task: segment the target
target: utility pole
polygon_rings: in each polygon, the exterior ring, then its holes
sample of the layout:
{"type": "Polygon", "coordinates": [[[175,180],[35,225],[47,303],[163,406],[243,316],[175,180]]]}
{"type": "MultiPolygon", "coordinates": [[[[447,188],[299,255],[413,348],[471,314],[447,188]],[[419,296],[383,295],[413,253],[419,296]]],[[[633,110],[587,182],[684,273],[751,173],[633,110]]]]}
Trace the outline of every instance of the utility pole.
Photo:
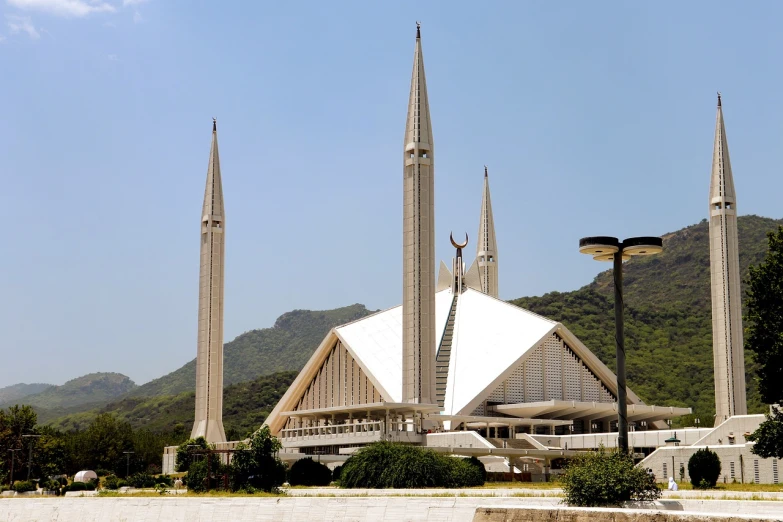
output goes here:
{"type": "Polygon", "coordinates": [[[12,458],[10,478],[10,483],[8,485],[13,486],[14,465],[15,459],[15,452],[20,451],[20,449],[8,449],[9,452],[11,452],[12,458]]]}
{"type": "Polygon", "coordinates": [[[32,455],[32,451],[33,439],[41,438],[41,435],[26,434],[28,435],[22,435],[22,438],[28,438],[30,442],[29,443],[28,469],[27,476],[27,481],[31,480],[30,479],[31,471],[32,455]]]}
{"type": "Polygon", "coordinates": [[[130,455],[136,453],[133,451],[125,451],[123,452],[126,456],[126,480],[128,479],[129,475],[129,461],[130,455]]]}

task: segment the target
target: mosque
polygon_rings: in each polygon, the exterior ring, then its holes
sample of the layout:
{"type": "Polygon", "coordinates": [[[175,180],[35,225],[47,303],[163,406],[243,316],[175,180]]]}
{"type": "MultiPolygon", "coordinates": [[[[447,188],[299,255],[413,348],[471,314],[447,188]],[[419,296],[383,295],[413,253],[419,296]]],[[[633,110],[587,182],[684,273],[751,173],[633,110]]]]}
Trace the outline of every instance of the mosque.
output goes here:
{"type": "MultiPolygon", "coordinates": [[[[520,480],[546,480],[560,468],[564,459],[580,451],[617,446],[617,377],[562,323],[499,300],[499,253],[492,211],[488,170],[484,172],[475,258],[468,269],[463,255],[469,243],[451,240],[456,252],[449,267],[443,261],[435,274],[434,180],[435,152],[420,32],[418,24],[403,149],[403,288],[401,305],[331,329],[264,423],[282,443],[281,459],[291,461],[316,454],[325,463],[340,463],[366,444],[382,440],[419,444],[444,453],[480,457],[490,472],[505,472],[520,480]]],[[[777,482],[779,461],[753,456],[744,438],[764,420],[763,415],[746,415],[735,197],[721,104],[719,96],[710,195],[710,239],[716,403],[715,427],[671,430],[667,421],[693,412],[690,408],[648,405],[628,388],[627,405],[632,451],[642,466],[652,468],[660,481],[676,474],[694,451],[708,444],[724,461],[724,480],[777,482]]],[[[222,424],[222,349],[224,214],[215,123],[201,223],[201,261],[196,413],[192,437],[203,436],[223,450],[236,445],[226,441],[222,424]]],[[[172,470],[175,448],[166,448],[163,471],[172,470]]]]}

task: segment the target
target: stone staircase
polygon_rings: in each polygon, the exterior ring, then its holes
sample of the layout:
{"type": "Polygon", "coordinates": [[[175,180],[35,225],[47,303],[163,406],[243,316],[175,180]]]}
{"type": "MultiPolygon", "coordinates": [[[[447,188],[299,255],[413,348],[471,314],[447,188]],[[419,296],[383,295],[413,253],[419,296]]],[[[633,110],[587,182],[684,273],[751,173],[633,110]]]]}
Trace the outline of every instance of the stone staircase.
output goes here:
{"type": "Polygon", "coordinates": [[[447,383],[450,361],[451,349],[453,338],[458,296],[454,296],[447,321],[438,351],[436,357],[436,394],[437,402],[440,407],[444,406],[447,383]]]}

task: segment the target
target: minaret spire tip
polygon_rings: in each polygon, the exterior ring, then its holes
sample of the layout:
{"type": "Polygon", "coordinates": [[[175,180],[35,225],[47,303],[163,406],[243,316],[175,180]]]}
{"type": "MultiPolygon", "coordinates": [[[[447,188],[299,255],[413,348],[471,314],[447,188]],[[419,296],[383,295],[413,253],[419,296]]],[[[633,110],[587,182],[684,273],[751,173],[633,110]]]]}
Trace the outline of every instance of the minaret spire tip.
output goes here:
{"type": "Polygon", "coordinates": [[[418,20],[416,23],[417,31],[416,38],[419,39],[420,39],[420,26],[421,24],[418,20]]]}
{"type": "Polygon", "coordinates": [[[484,175],[486,179],[488,176],[488,170],[486,164],[484,167],[484,175]]]}
{"type": "Polygon", "coordinates": [[[216,132],[216,119],[215,117],[211,118],[213,119],[213,132],[216,132]]]}
{"type": "Polygon", "coordinates": [[[721,94],[719,90],[717,93],[718,102],[717,100],[717,106],[720,107],[722,106],[721,101],[721,94]]]}

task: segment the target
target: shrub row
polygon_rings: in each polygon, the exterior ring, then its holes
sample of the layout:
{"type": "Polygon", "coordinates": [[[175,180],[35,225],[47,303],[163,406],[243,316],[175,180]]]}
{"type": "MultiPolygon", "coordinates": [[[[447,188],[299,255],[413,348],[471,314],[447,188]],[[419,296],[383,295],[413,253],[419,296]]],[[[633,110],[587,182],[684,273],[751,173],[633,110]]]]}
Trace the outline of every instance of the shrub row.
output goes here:
{"type": "Polygon", "coordinates": [[[350,457],[342,467],[340,474],[340,486],[348,488],[386,488],[467,487],[484,485],[486,474],[483,464],[476,458],[464,459],[446,456],[424,448],[402,444],[382,441],[367,446],[350,457]]]}

